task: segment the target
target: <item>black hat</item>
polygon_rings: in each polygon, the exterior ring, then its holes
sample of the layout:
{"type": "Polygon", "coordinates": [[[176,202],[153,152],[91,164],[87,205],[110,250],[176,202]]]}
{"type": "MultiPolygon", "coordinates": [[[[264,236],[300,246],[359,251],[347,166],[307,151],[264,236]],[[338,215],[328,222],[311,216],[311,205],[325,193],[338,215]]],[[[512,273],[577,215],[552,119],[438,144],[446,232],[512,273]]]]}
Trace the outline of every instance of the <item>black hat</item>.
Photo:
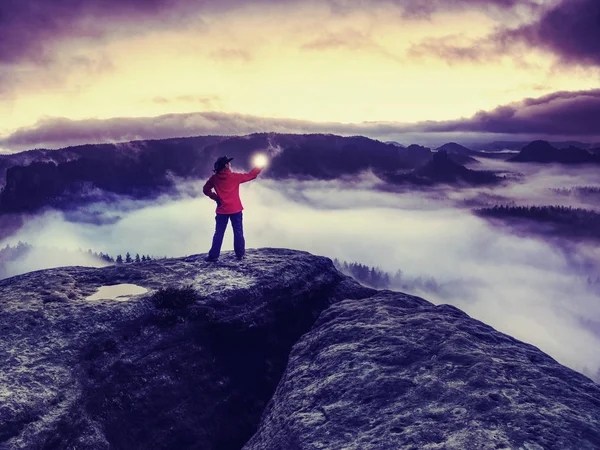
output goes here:
{"type": "Polygon", "coordinates": [[[233,160],[233,158],[228,158],[227,156],[223,156],[218,158],[214,164],[214,172],[218,172],[222,170],[229,162],[233,160]]]}

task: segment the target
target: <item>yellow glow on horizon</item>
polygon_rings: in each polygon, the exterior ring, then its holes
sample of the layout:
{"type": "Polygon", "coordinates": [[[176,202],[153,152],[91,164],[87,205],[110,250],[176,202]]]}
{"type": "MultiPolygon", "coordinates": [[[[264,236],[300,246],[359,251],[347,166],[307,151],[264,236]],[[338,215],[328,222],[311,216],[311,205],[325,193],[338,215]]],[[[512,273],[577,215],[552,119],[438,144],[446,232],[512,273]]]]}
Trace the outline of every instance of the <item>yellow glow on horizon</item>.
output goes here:
{"type": "MultiPolygon", "coordinates": [[[[110,69],[93,74],[74,68],[68,75],[68,84],[50,89],[35,88],[28,92],[26,85],[13,101],[0,103],[1,133],[28,126],[45,116],[64,117],[72,119],[127,117],[149,117],[172,113],[216,111],[274,118],[298,119],[319,122],[358,123],[368,121],[411,123],[427,120],[447,120],[471,116],[478,111],[559,90],[591,89],[597,87],[597,74],[590,70],[573,77],[572,72],[550,73],[551,62],[546,55],[528,52],[528,62],[540,67],[523,67],[509,58],[487,62],[458,62],[451,65],[435,56],[407,57],[406,49],[426,38],[460,34],[464,30],[469,39],[486,35],[495,25],[491,19],[477,12],[436,14],[430,21],[406,21],[384,8],[335,16],[324,6],[306,5],[292,14],[283,6],[268,8],[264,6],[247,7],[244,11],[202,16],[202,26],[159,31],[136,37],[114,39],[96,47],[110,61],[110,69]]],[[[55,51],[82,53],[82,49],[69,42],[55,51]]]]}

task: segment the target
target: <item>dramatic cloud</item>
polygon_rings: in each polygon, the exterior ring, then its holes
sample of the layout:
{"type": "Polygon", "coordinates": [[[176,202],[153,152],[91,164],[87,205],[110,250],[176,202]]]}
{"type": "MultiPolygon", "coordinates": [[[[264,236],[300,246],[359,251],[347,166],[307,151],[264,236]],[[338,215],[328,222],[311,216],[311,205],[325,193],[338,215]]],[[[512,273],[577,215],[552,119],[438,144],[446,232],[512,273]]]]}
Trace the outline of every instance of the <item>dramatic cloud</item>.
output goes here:
{"type": "Polygon", "coordinates": [[[548,51],[554,55],[565,69],[572,65],[591,66],[600,66],[600,3],[595,0],[562,0],[554,2],[540,3],[535,19],[515,28],[500,23],[493,32],[486,36],[474,38],[469,38],[463,35],[453,35],[428,37],[411,45],[407,52],[408,56],[420,58],[440,58],[450,64],[458,62],[473,62],[484,63],[498,61],[509,55],[512,61],[523,67],[533,67],[537,63],[527,60],[532,48],[548,51]]]}
{"type": "Polygon", "coordinates": [[[464,36],[451,36],[428,38],[412,45],[407,54],[414,57],[437,56],[451,63],[459,61],[472,61],[483,62],[496,61],[507,55],[517,59],[523,65],[528,65],[524,54],[532,47],[549,51],[556,56],[563,66],[573,65],[596,66],[600,65],[600,2],[593,0],[563,0],[554,7],[543,12],[539,18],[530,23],[514,28],[498,27],[490,36],[467,40],[464,36]]]}
{"type": "MultiPolygon", "coordinates": [[[[264,131],[287,132],[327,130],[332,124],[321,125],[306,121],[262,118],[237,114],[215,113],[192,113],[190,114],[172,114],[151,118],[119,118],[103,120],[95,119],[76,121],[58,118],[43,119],[32,128],[19,130],[0,142],[0,147],[12,148],[37,147],[51,147],[71,145],[86,143],[118,142],[142,139],[154,139],[212,134],[227,135],[238,135],[264,131]]],[[[154,100],[168,103],[169,99],[158,98],[154,100]]]]}
{"type": "Polygon", "coordinates": [[[547,135],[581,135],[598,136],[599,132],[598,125],[600,121],[600,89],[586,91],[568,92],[558,92],[535,99],[530,98],[514,104],[499,107],[490,112],[480,111],[473,118],[434,123],[424,126],[424,130],[431,131],[465,131],[503,133],[533,133],[547,135]]]}
{"type": "Polygon", "coordinates": [[[499,34],[497,39],[507,42],[514,40],[521,40],[533,45],[549,50],[558,56],[562,62],[568,64],[577,63],[587,65],[600,65],[600,2],[596,0],[563,0],[556,8],[552,9],[543,15],[540,20],[530,25],[511,31],[499,34]]]}
{"type": "Polygon", "coordinates": [[[59,148],[90,143],[106,143],[125,142],[135,140],[198,136],[203,135],[243,135],[261,132],[296,133],[328,133],[346,136],[354,136],[359,135],[382,140],[397,140],[406,145],[416,143],[431,146],[438,146],[449,141],[478,142],[503,138],[515,138],[510,135],[501,136],[483,133],[455,132],[429,132],[425,129],[433,125],[409,125],[397,123],[371,122],[348,124],[331,122],[325,123],[288,119],[265,118],[238,114],[210,113],[172,114],[149,118],[119,118],[103,120],[95,119],[75,121],[62,118],[48,118],[40,121],[32,127],[20,129],[4,139],[0,139],[0,152],[10,153],[37,148],[59,148]]]}
{"type": "MultiPolygon", "coordinates": [[[[316,122],[287,119],[266,118],[247,115],[211,112],[182,114],[172,114],[147,118],[135,118],[93,119],[76,121],[60,118],[45,118],[32,127],[21,129],[0,140],[0,148],[16,151],[34,148],[55,148],[90,143],[120,142],[143,139],[155,139],[204,135],[241,135],[260,132],[301,133],[330,133],[342,135],[361,135],[383,140],[401,140],[404,144],[417,143],[428,145],[440,145],[449,140],[460,140],[464,142],[481,142],[485,140],[512,139],[585,139],[595,141],[600,140],[600,89],[586,91],[558,92],[537,98],[529,98],[517,103],[502,106],[490,111],[480,111],[472,117],[458,120],[409,124],[393,122],[366,122],[354,124],[331,122],[316,122]]],[[[156,97],[153,101],[161,103],[188,101],[199,101],[207,108],[221,101],[217,96],[195,97],[182,96],[173,98],[156,97]]]]}
{"type": "MultiPolygon", "coordinates": [[[[49,61],[48,44],[57,39],[75,39],[80,38],[94,40],[103,38],[108,31],[124,34],[134,34],[175,24],[180,27],[199,14],[225,10],[234,10],[244,6],[316,3],[303,0],[263,0],[258,2],[250,0],[231,0],[187,2],[183,0],[64,0],[60,1],[32,0],[4,0],[0,8],[0,62],[13,62],[24,59],[34,60],[41,63],[49,61]],[[125,22],[127,26],[119,26],[125,22]]],[[[447,1],[438,0],[425,3],[419,0],[399,0],[389,1],[377,0],[381,5],[393,5],[404,12],[405,17],[419,17],[427,16],[437,10],[480,8],[494,7],[504,9],[519,6],[537,7],[538,2],[531,0],[461,0],[447,1]]],[[[334,12],[353,10],[364,8],[364,3],[358,0],[330,0],[326,2],[334,12]]]]}
{"type": "MultiPolygon", "coordinates": [[[[565,172],[530,167],[525,182],[505,187],[498,191],[478,190],[395,193],[376,191],[376,178],[369,174],[352,182],[273,181],[262,178],[241,186],[247,247],[287,247],[378,267],[394,274],[399,268],[407,280],[434,278],[434,284],[417,286],[412,292],[436,303],[451,303],[500,330],[539,347],[565,364],[595,377],[600,366],[600,330],[584,324],[585,319],[600,317],[597,293],[589,288],[586,277],[598,275],[598,265],[573,264],[578,260],[598,261],[600,249],[597,245],[575,243],[569,257],[546,240],[514,235],[470,214],[469,210],[460,206],[460,200],[484,193],[500,195],[522,203],[551,199],[548,187],[560,188],[598,179],[592,171],[575,169],[565,172]]],[[[9,241],[0,242],[0,247],[21,240],[37,246],[49,243],[66,249],[89,248],[116,256],[125,252],[147,254],[157,257],[207,253],[214,228],[214,203],[202,196],[201,182],[181,187],[190,195],[176,201],[162,198],[150,203],[142,203],[132,210],[131,205],[121,208],[119,204],[97,205],[89,208],[121,219],[98,226],[69,222],[61,213],[49,213],[30,223],[9,241]]],[[[223,250],[232,250],[232,233],[228,228],[223,250]]],[[[517,172],[529,166],[517,165],[517,172]]]]}
{"type": "Polygon", "coordinates": [[[469,9],[480,8],[487,9],[491,7],[501,10],[519,7],[527,9],[530,14],[539,10],[543,3],[533,0],[432,0],[425,2],[421,0],[392,0],[393,3],[399,6],[403,9],[405,16],[420,18],[427,17],[433,13],[442,10],[469,9]]]}
{"type": "MultiPolygon", "coordinates": [[[[242,135],[261,132],[298,133],[331,133],[343,135],[392,136],[399,133],[422,132],[418,127],[394,123],[366,122],[361,124],[325,123],[288,119],[265,118],[238,114],[207,112],[206,113],[172,114],[149,118],[117,118],[104,120],[94,119],[77,121],[61,118],[48,118],[40,121],[32,127],[19,130],[4,139],[0,139],[0,147],[16,150],[36,148],[56,148],[87,143],[96,143],[119,142],[143,139],[155,139],[204,135],[242,135]]],[[[154,100],[168,103],[169,99],[158,98],[154,100]]]]}
{"type": "Polygon", "coordinates": [[[95,17],[100,19],[115,18],[135,11],[141,16],[156,9],[160,1],[152,2],[134,1],[124,2],[105,0],[89,2],[82,0],[54,1],[32,0],[4,0],[0,9],[0,61],[9,62],[26,57],[41,62],[47,61],[48,55],[44,44],[56,38],[69,37],[84,37],[99,38],[103,33],[101,21],[86,20],[95,17]]]}

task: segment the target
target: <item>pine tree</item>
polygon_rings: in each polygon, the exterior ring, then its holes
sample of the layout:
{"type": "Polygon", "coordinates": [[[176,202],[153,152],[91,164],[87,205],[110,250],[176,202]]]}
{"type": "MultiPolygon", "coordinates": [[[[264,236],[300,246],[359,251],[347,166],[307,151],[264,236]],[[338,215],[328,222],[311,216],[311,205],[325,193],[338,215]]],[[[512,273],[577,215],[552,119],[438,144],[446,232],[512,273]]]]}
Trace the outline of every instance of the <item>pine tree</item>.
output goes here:
{"type": "Polygon", "coordinates": [[[135,257],[135,262],[138,263],[140,262],[140,256],[138,252],[135,257]]]}
{"type": "Polygon", "coordinates": [[[141,261],[146,261],[146,257],[144,254],[141,258],[141,261]]]}
{"type": "Polygon", "coordinates": [[[393,276],[391,280],[392,285],[396,287],[398,287],[402,285],[403,272],[400,270],[398,270],[393,276]]]}
{"type": "Polygon", "coordinates": [[[132,260],[131,256],[129,252],[128,253],[127,251],[126,256],[125,262],[127,263],[131,263],[132,261],[132,260]]]}
{"type": "Polygon", "coordinates": [[[118,264],[122,264],[123,263],[123,259],[121,255],[119,254],[116,259],[116,263],[118,264]]]}

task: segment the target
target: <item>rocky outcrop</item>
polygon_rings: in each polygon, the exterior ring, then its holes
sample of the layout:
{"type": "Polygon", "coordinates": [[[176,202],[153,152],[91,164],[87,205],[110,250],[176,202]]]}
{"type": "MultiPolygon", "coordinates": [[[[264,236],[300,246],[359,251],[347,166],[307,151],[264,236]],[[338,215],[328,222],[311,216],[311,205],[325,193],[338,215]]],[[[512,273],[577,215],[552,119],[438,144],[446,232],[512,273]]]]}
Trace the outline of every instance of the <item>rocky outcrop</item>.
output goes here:
{"type": "Polygon", "coordinates": [[[520,162],[555,163],[572,164],[576,164],[600,162],[600,160],[596,158],[587,150],[572,146],[565,149],[555,147],[545,140],[534,141],[523,147],[517,155],[509,159],[509,161],[520,162]]]}
{"type": "Polygon", "coordinates": [[[538,349],[498,332],[449,305],[435,306],[425,300],[399,293],[382,292],[365,301],[345,300],[325,310],[314,327],[294,346],[286,371],[263,417],[259,430],[243,449],[247,450],[312,449],[457,449],[600,449],[600,387],[582,375],[560,365],[538,349]]]}
{"type": "Polygon", "coordinates": [[[75,267],[39,271],[0,281],[0,380],[0,449],[195,449],[359,449],[436,448],[459,449],[502,448],[588,449],[600,447],[600,388],[586,377],[560,365],[539,350],[496,331],[449,305],[435,306],[423,299],[395,292],[367,289],[336,271],[330,259],[284,249],[249,250],[246,260],[238,261],[227,251],[218,263],[206,263],[201,255],[95,269],[75,267]],[[137,285],[139,290],[111,299],[105,288],[117,284],[137,285]]]}
{"type": "Polygon", "coordinates": [[[330,303],[346,297],[363,298],[375,292],[338,273],[329,259],[286,250],[266,249],[248,252],[247,260],[240,262],[226,254],[218,264],[207,263],[199,256],[93,269],[76,267],[35,272],[0,281],[0,355],[0,449],[95,449],[124,448],[131,449],[166,448],[240,449],[257,428],[262,411],[272,395],[283,372],[292,346],[330,303]],[[101,286],[131,283],[149,290],[148,294],[122,299],[88,300],[101,286]],[[166,286],[174,287],[158,296],[151,294],[166,286]]]}
{"type": "Polygon", "coordinates": [[[461,155],[450,155],[445,151],[441,150],[433,154],[432,159],[422,167],[406,173],[389,173],[378,174],[384,181],[394,184],[410,184],[420,186],[432,186],[438,184],[467,185],[482,185],[499,183],[502,178],[489,171],[477,171],[469,169],[454,161],[452,157],[464,157],[461,155]]]}
{"type": "Polygon", "coordinates": [[[461,165],[476,164],[481,162],[471,156],[475,155],[479,156],[483,154],[480,152],[476,152],[466,147],[454,142],[450,142],[441,146],[436,149],[437,152],[444,151],[448,154],[449,158],[456,163],[461,165]]]}
{"type": "Polygon", "coordinates": [[[454,142],[450,142],[441,146],[436,149],[438,151],[445,151],[448,153],[452,153],[465,155],[469,155],[473,153],[474,152],[470,149],[464,146],[454,142]]]}

